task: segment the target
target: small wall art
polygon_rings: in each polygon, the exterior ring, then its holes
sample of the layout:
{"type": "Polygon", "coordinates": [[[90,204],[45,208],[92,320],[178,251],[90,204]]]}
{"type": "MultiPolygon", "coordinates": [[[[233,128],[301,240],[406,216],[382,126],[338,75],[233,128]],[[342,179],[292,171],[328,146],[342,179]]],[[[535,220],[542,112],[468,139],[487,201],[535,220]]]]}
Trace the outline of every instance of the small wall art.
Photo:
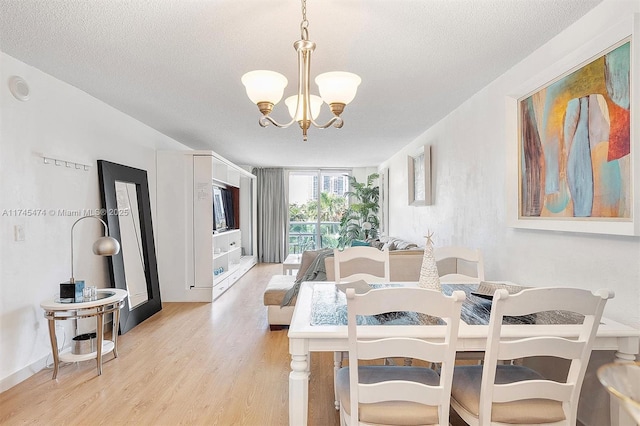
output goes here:
{"type": "Polygon", "coordinates": [[[416,206],[432,205],[431,176],[431,156],[430,145],[425,145],[413,156],[408,156],[408,199],[409,205],[416,206]]]}

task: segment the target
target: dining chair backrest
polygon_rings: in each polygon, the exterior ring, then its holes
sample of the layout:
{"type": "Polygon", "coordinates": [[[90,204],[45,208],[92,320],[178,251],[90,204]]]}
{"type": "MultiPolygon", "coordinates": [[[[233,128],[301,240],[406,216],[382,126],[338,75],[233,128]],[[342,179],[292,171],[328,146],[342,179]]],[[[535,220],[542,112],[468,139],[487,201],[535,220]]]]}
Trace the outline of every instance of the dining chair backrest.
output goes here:
{"type": "Polygon", "coordinates": [[[480,282],[485,280],[484,267],[482,252],[478,249],[473,249],[465,247],[449,246],[445,247],[435,247],[434,254],[440,278],[451,280],[471,280],[480,282]]]}
{"type": "MultiPolygon", "coordinates": [[[[350,365],[357,365],[357,360],[369,360],[392,357],[408,357],[428,362],[441,363],[439,383],[431,385],[408,380],[382,380],[375,383],[365,384],[360,383],[359,368],[349,368],[350,409],[352,426],[358,424],[359,404],[373,404],[388,401],[405,401],[437,407],[439,425],[448,425],[450,396],[461,308],[466,295],[461,291],[455,291],[450,297],[438,291],[416,287],[397,287],[371,290],[363,294],[356,294],[354,289],[347,289],[348,331],[350,365]],[[357,316],[366,316],[383,314],[390,312],[415,312],[442,319],[443,325],[417,325],[413,326],[387,325],[389,337],[374,340],[366,337],[367,328],[372,326],[357,324],[357,316]],[[426,328],[430,328],[433,333],[435,326],[443,333],[433,340],[421,339],[426,328]]],[[[416,368],[414,367],[390,367],[394,368],[416,368]]]]}
{"type": "Polygon", "coordinates": [[[390,279],[389,252],[386,250],[380,250],[374,247],[358,246],[346,248],[342,250],[334,249],[334,270],[336,283],[364,280],[370,283],[375,282],[388,283],[390,279]]]}
{"type": "Polygon", "coordinates": [[[510,295],[505,289],[497,290],[493,298],[489,327],[489,332],[481,380],[479,410],[479,425],[491,424],[493,404],[536,399],[543,399],[561,402],[567,424],[575,425],[579,395],[595,337],[607,300],[615,295],[611,290],[601,289],[594,293],[587,290],[571,288],[532,288],[510,295]],[[538,337],[515,339],[511,336],[507,336],[503,324],[503,317],[521,317],[548,311],[561,311],[577,313],[584,316],[577,339],[542,335],[538,337]],[[534,356],[546,356],[570,360],[570,366],[565,383],[539,378],[504,384],[495,384],[498,361],[518,359],[534,356]]]}

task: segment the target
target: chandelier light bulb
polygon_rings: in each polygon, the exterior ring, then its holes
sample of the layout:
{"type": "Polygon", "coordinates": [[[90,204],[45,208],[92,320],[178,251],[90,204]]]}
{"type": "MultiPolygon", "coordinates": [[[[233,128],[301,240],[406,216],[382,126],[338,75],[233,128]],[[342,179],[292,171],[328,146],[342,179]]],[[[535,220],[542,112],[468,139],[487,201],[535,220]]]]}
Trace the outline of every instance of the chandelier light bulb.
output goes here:
{"type": "MultiPolygon", "coordinates": [[[[289,97],[285,99],[285,103],[288,109],[290,115],[295,121],[299,121],[303,120],[302,114],[303,114],[303,103],[304,98],[296,95],[289,97]],[[296,116],[296,106],[298,113],[296,116]]],[[[314,120],[318,117],[323,101],[321,97],[314,95],[309,95],[310,104],[311,116],[314,120]]]]}
{"type": "Polygon", "coordinates": [[[330,105],[334,103],[349,104],[355,97],[357,89],[361,82],[361,78],[355,74],[347,72],[329,72],[318,75],[314,80],[318,86],[320,94],[324,102],[330,105]]]}
{"type": "Polygon", "coordinates": [[[263,70],[254,70],[243,75],[241,80],[246,89],[247,95],[253,103],[258,104],[262,102],[267,102],[275,105],[283,98],[284,89],[288,83],[286,77],[279,73],[273,71],[263,70]]]}

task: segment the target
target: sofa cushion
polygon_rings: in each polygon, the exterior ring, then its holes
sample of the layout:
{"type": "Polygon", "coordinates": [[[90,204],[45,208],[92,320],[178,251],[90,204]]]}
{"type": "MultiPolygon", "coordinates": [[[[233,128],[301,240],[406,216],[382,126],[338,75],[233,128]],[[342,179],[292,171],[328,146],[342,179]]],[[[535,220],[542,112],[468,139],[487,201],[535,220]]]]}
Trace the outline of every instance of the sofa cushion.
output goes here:
{"type": "MultiPolygon", "coordinates": [[[[290,288],[292,288],[295,282],[295,277],[291,275],[274,275],[270,280],[265,290],[263,297],[264,305],[266,306],[273,305],[280,306],[285,295],[290,288]]],[[[292,306],[295,305],[295,296],[291,303],[292,306]]]]}

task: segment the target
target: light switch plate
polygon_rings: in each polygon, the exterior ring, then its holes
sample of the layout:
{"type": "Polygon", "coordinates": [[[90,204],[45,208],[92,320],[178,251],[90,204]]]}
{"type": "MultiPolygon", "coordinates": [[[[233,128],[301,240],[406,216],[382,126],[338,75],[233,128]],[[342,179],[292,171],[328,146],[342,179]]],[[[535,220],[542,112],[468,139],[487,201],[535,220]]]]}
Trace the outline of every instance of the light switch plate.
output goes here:
{"type": "Polygon", "coordinates": [[[23,225],[15,225],[14,228],[14,240],[17,242],[25,241],[25,230],[23,225]]]}

